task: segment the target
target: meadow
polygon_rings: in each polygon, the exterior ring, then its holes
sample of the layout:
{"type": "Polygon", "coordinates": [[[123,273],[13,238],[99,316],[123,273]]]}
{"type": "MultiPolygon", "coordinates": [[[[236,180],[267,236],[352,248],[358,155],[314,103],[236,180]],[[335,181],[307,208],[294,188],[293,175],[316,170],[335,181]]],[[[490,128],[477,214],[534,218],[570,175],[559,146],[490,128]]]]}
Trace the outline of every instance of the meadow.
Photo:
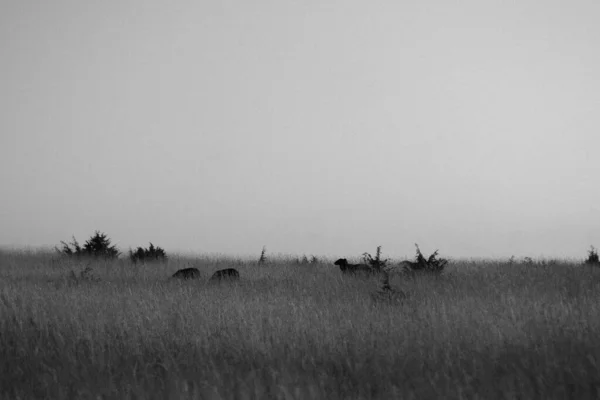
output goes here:
{"type": "Polygon", "coordinates": [[[215,256],[171,257],[166,263],[133,265],[127,260],[89,262],[45,252],[1,251],[0,256],[0,399],[494,399],[600,399],[600,268],[569,262],[523,264],[494,261],[452,261],[442,276],[411,279],[394,274],[389,283],[407,296],[402,302],[380,300],[372,296],[379,289],[379,279],[342,276],[332,259],[303,265],[283,256],[258,266],[256,261],[215,256]],[[236,268],[242,277],[238,283],[207,284],[212,271],[224,268],[236,268]],[[196,266],[204,276],[195,282],[168,279],[177,269],[196,266]]]}

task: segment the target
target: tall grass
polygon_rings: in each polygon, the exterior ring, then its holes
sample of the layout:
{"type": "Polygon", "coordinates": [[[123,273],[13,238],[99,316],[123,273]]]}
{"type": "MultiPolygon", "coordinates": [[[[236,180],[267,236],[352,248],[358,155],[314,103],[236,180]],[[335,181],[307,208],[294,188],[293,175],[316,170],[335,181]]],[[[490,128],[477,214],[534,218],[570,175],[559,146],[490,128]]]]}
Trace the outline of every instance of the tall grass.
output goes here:
{"type": "Polygon", "coordinates": [[[343,277],[333,264],[297,264],[281,258],[258,266],[256,261],[211,257],[189,259],[174,257],[165,264],[133,266],[125,261],[86,263],[42,253],[0,252],[0,397],[4,399],[63,398],[94,399],[561,399],[591,399],[600,398],[600,269],[561,263],[530,267],[500,262],[453,263],[442,277],[406,280],[396,275],[390,283],[409,296],[402,304],[376,303],[369,294],[378,290],[379,280],[343,277]],[[230,266],[240,270],[240,283],[215,285],[206,283],[212,271],[230,266]],[[188,283],[167,279],[175,270],[189,266],[198,267],[207,279],[188,283]],[[85,267],[92,268],[92,274],[80,275],[85,267]]]}

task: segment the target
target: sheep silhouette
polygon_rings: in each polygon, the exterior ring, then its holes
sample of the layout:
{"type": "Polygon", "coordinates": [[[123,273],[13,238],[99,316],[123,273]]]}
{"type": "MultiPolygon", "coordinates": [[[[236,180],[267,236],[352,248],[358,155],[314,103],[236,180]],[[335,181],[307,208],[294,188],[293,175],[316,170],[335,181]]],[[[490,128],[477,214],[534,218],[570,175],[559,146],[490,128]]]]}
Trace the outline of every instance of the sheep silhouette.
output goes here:
{"type": "Polygon", "coordinates": [[[337,260],[333,265],[339,266],[342,273],[347,274],[355,274],[359,273],[366,274],[377,274],[378,272],[374,269],[364,264],[349,264],[347,259],[343,258],[337,260]]]}
{"type": "Polygon", "coordinates": [[[418,265],[419,266],[417,262],[414,262],[406,260],[405,261],[401,261],[399,264],[399,268],[403,271],[406,272],[410,272],[415,270],[418,269],[418,265]]]}
{"type": "Polygon", "coordinates": [[[215,272],[209,280],[209,282],[213,282],[230,281],[239,280],[239,273],[236,269],[230,268],[227,269],[219,270],[215,272]]]}
{"type": "Polygon", "coordinates": [[[172,276],[174,278],[186,280],[191,279],[196,279],[200,278],[200,273],[198,269],[196,268],[187,268],[176,271],[172,276]]]}

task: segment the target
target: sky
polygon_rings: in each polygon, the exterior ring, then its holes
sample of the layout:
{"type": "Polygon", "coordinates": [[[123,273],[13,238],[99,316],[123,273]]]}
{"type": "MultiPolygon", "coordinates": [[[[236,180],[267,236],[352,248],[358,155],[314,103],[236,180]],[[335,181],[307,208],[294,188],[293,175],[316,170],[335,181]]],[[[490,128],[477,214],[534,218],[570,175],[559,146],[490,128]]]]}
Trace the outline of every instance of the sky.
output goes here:
{"type": "Polygon", "coordinates": [[[425,255],[436,250],[447,257],[585,257],[591,244],[600,248],[600,4],[595,0],[528,0],[518,1],[444,0],[418,1],[386,0],[205,0],[201,1],[111,0],[1,0],[0,21],[0,245],[16,247],[54,246],[74,236],[82,243],[99,229],[123,250],[152,243],[172,252],[259,255],[264,245],[268,252],[354,258],[381,245],[385,256],[412,258],[417,242],[425,255]]]}

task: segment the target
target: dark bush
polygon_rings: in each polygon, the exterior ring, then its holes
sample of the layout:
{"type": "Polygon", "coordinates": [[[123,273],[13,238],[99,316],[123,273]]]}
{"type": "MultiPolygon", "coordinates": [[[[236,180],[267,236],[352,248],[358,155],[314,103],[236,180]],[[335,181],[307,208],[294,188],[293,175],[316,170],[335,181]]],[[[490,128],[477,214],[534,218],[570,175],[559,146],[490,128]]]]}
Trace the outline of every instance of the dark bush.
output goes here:
{"type": "Polygon", "coordinates": [[[416,250],[415,262],[406,261],[402,263],[405,272],[410,273],[440,274],[444,269],[448,262],[448,260],[440,257],[438,257],[438,249],[428,257],[430,258],[425,258],[421,252],[417,244],[415,244],[416,250]]]}
{"type": "Polygon", "coordinates": [[[596,266],[600,266],[600,261],[597,249],[592,246],[588,252],[588,258],[585,262],[586,264],[596,266]]]}
{"type": "Polygon", "coordinates": [[[149,248],[138,247],[135,251],[129,249],[129,256],[132,263],[142,262],[165,261],[167,257],[165,250],[158,246],[155,247],[150,241],[149,248]]]}
{"type": "Polygon", "coordinates": [[[376,250],[376,256],[372,257],[368,252],[363,253],[363,259],[365,263],[370,265],[374,270],[379,272],[383,270],[386,266],[389,260],[390,259],[381,260],[381,247],[383,246],[378,246],[376,250]]]}
{"type": "Polygon", "coordinates": [[[94,235],[87,240],[82,248],[73,236],[73,241],[69,244],[61,240],[62,249],[55,247],[55,248],[59,253],[71,256],[100,257],[109,259],[118,257],[120,253],[116,247],[116,245],[111,245],[111,241],[106,234],[96,231],[94,235]]]}

